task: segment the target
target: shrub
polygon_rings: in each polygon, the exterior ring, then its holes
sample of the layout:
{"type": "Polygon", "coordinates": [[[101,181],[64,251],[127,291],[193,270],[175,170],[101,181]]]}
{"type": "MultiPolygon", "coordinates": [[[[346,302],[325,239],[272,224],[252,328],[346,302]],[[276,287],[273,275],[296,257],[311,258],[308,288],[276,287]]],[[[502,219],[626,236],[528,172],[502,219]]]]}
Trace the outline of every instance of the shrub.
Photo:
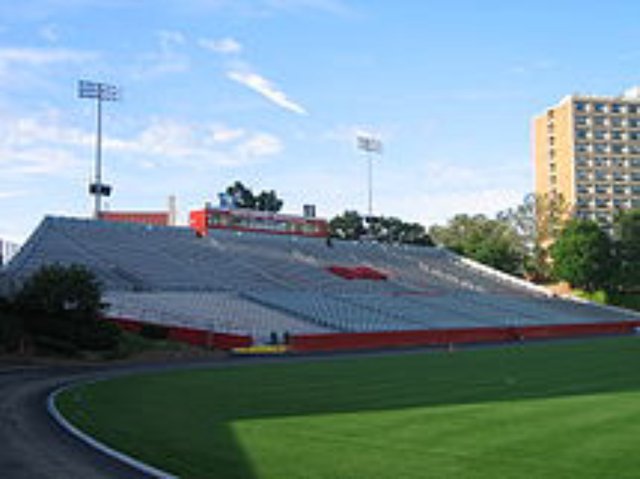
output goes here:
{"type": "Polygon", "coordinates": [[[23,318],[25,329],[34,339],[36,344],[50,344],[54,349],[68,353],[75,349],[98,350],[106,350],[115,348],[119,342],[120,331],[116,326],[101,319],[101,287],[94,275],[84,267],[75,265],[69,266],[54,265],[43,267],[27,280],[15,298],[15,310],[23,318]]]}
{"type": "Polygon", "coordinates": [[[167,339],[169,330],[167,328],[159,325],[147,323],[142,326],[140,331],[140,335],[145,338],[150,339],[158,340],[167,339]]]}
{"type": "Polygon", "coordinates": [[[4,300],[0,299],[0,326],[0,351],[9,352],[16,351],[19,347],[24,334],[22,321],[20,317],[13,312],[4,300]]]}

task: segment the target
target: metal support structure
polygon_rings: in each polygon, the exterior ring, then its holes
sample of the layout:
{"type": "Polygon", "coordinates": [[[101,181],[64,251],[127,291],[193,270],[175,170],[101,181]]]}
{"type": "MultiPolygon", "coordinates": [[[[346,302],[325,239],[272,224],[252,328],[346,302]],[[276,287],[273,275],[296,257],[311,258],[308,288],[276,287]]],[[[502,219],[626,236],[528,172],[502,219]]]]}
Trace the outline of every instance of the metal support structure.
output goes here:
{"type": "Polygon", "coordinates": [[[368,135],[359,135],[357,138],[357,147],[361,150],[365,152],[368,164],[367,174],[368,192],[368,218],[373,218],[373,160],[372,153],[382,154],[382,142],[378,139],[368,135]]]}
{"type": "Polygon", "coordinates": [[[102,197],[111,195],[111,186],[102,183],[102,101],[109,101],[115,102],[120,100],[120,91],[117,86],[104,83],[95,82],[84,80],[80,80],[78,86],[78,94],[79,98],[88,99],[95,99],[97,104],[96,109],[96,136],[95,159],[95,173],[94,182],[90,184],[89,189],[90,194],[95,196],[94,211],[94,218],[99,219],[102,211],[102,197]]]}

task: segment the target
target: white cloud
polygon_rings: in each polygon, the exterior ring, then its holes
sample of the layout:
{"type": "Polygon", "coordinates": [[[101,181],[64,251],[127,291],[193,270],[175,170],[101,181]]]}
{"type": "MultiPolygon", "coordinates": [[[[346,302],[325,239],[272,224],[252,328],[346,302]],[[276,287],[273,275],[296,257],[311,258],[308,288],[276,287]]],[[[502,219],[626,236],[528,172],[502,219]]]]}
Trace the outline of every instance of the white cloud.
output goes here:
{"type": "Polygon", "coordinates": [[[109,138],[104,141],[105,148],[126,153],[133,153],[139,158],[141,166],[148,165],[149,157],[153,157],[153,162],[167,160],[173,164],[199,168],[208,165],[231,167],[242,166],[274,156],[281,152],[283,148],[281,140],[272,134],[264,132],[248,132],[243,129],[217,124],[188,124],[170,119],[156,119],[135,137],[129,140],[109,138]]]}
{"type": "Polygon", "coordinates": [[[93,140],[91,135],[79,129],[62,125],[61,121],[57,113],[50,113],[43,116],[35,117],[25,117],[15,119],[10,128],[6,129],[3,141],[5,145],[20,147],[26,147],[43,143],[72,146],[86,146],[91,144],[93,140]]]}
{"type": "Polygon", "coordinates": [[[237,146],[236,150],[242,158],[252,158],[270,156],[276,155],[281,152],[283,148],[282,143],[279,138],[271,134],[265,133],[256,133],[237,146]]]}
{"type": "Polygon", "coordinates": [[[5,48],[0,48],[0,72],[10,66],[15,65],[20,65],[39,66],[57,63],[79,63],[94,59],[98,56],[93,52],[61,48],[17,48],[7,47],[5,48]]]}
{"type": "Polygon", "coordinates": [[[17,175],[50,175],[63,176],[72,173],[76,173],[83,163],[74,152],[62,148],[50,147],[34,147],[32,148],[6,151],[0,150],[3,160],[0,164],[9,173],[17,175]]]}
{"type": "Polygon", "coordinates": [[[134,76],[138,78],[150,77],[174,73],[180,73],[190,70],[190,58],[184,53],[183,48],[188,41],[181,31],[163,30],[156,32],[158,43],[156,51],[143,56],[141,64],[135,71],[134,76]]]}
{"type": "Polygon", "coordinates": [[[215,53],[228,55],[229,54],[239,54],[242,50],[242,45],[236,40],[229,37],[219,39],[211,39],[203,38],[198,41],[198,44],[203,48],[207,50],[211,51],[215,53]]]}
{"type": "Polygon", "coordinates": [[[10,191],[0,191],[0,200],[10,199],[18,197],[26,196],[29,192],[25,190],[12,190],[10,191]]]}
{"type": "Polygon", "coordinates": [[[256,92],[282,108],[300,115],[306,115],[308,114],[305,108],[288,98],[286,94],[278,88],[267,79],[256,73],[249,71],[232,70],[227,73],[228,78],[241,84],[256,92]]]}
{"type": "Polygon", "coordinates": [[[237,140],[245,135],[245,130],[240,128],[231,128],[217,125],[211,128],[212,139],[214,143],[228,143],[237,140]]]}
{"type": "Polygon", "coordinates": [[[47,113],[23,117],[4,115],[0,119],[0,169],[7,177],[19,175],[62,175],[75,174],[82,163],[78,155],[79,148],[89,146],[92,141],[91,136],[76,128],[70,127],[63,124],[60,114],[56,112],[45,112],[47,113]]]}

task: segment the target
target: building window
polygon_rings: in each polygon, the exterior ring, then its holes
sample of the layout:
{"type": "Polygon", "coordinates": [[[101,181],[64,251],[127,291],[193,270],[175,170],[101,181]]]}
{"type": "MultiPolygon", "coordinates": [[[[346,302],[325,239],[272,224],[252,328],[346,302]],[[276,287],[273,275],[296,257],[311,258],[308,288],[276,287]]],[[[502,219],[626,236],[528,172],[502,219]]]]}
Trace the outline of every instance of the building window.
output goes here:
{"type": "Polygon", "coordinates": [[[593,122],[595,126],[606,126],[607,122],[606,121],[606,117],[601,116],[597,116],[596,118],[595,116],[593,122]]]}
{"type": "Polygon", "coordinates": [[[611,152],[615,154],[623,154],[625,149],[623,144],[612,144],[611,147],[611,152]]]}
{"type": "Polygon", "coordinates": [[[611,106],[611,112],[614,113],[618,114],[623,112],[623,107],[621,104],[617,103],[613,103],[611,106]]]}
{"type": "Polygon", "coordinates": [[[598,113],[602,113],[606,112],[606,104],[599,102],[598,102],[594,104],[594,111],[598,113]]]}
{"type": "Polygon", "coordinates": [[[598,143],[594,145],[594,151],[597,153],[606,153],[608,149],[608,145],[605,143],[598,143]]]}
{"type": "Polygon", "coordinates": [[[606,170],[596,170],[595,175],[596,181],[605,181],[609,178],[608,177],[606,170]]]}
{"type": "Polygon", "coordinates": [[[588,120],[586,116],[576,116],[575,120],[575,124],[578,126],[587,126],[588,122],[588,120]]]}
{"type": "Polygon", "coordinates": [[[634,114],[638,113],[638,109],[639,111],[638,105],[633,104],[629,104],[627,108],[629,114],[634,114]]]}
{"type": "Polygon", "coordinates": [[[616,159],[611,161],[614,167],[619,168],[623,168],[626,166],[626,162],[624,159],[620,158],[616,159]]]}
{"type": "Polygon", "coordinates": [[[590,179],[590,177],[586,170],[578,170],[577,173],[577,177],[579,181],[586,181],[590,179]]]}
{"type": "Polygon", "coordinates": [[[636,141],[640,140],[640,132],[629,132],[628,136],[630,141],[636,141]]]}
{"type": "Polygon", "coordinates": [[[585,153],[589,152],[589,145],[585,143],[577,143],[575,147],[575,150],[580,153],[585,153]]]}
{"type": "Polygon", "coordinates": [[[623,119],[618,117],[613,117],[615,118],[611,118],[610,122],[612,127],[622,127],[623,125],[623,119]]]}
{"type": "Polygon", "coordinates": [[[597,184],[595,189],[596,193],[596,194],[600,194],[600,195],[609,193],[609,186],[605,184],[597,184]]]}
{"type": "Polygon", "coordinates": [[[608,158],[606,157],[595,157],[594,160],[594,165],[597,167],[604,167],[608,166],[608,158]]]}
{"type": "Polygon", "coordinates": [[[594,139],[599,140],[606,140],[606,130],[595,130],[593,136],[594,134],[594,139]]]}
{"type": "Polygon", "coordinates": [[[587,138],[587,130],[583,129],[580,129],[576,130],[576,138],[582,140],[588,139],[587,138]]]}
{"type": "Polygon", "coordinates": [[[613,176],[614,181],[619,182],[621,182],[626,181],[627,177],[623,173],[619,172],[615,172],[614,171],[613,176]]]}
{"type": "Polygon", "coordinates": [[[575,161],[576,165],[580,167],[588,167],[589,165],[589,160],[585,157],[584,157],[580,156],[582,157],[577,157],[575,161]]]}
{"type": "Polygon", "coordinates": [[[628,126],[631,128],[638,128],[638,127],[640,124],[640,120],[636,118],[630,118],[628,121],[628,126]]]}
{"type": "Polygon", "coordinates": [[[585,102],[581,101],[576,101],[575,104],[575,110],[579,112],[583,112],[587,111],[586,104],[585,102]]]}
{"type": "Polygon", "coordinates": [[[622,140],[623,138],[623,132],[620,130],[616,130],[611,132],[611,139],[614,140],[622,140]]]}

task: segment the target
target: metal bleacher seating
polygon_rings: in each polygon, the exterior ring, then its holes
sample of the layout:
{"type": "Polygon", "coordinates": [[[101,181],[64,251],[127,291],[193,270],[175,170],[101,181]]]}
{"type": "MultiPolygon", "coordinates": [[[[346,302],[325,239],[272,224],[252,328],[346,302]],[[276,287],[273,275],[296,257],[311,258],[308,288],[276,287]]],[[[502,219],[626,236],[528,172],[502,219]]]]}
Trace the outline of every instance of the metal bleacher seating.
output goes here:
{"type": "Polygon", "coordinates": [[[320,239],[213,230],[207,237],[198,237],[188,228],[162,227],[66,218],[46,217],[19,253],[5,269],[5,275],[18,283],[46,263],[83,264],[94,272],[103,284],[112,315],[170,324],[199,326],[217,331],[250,334],[260,340],[266,340],[271,334],[382,331],[528,325],[636,319],[634,313],[614,312],[594,306],[550,297],[531,287],[474,265],[443,249],[367,242],[334,241],[330,248],[320,239]],[[386,281],[347,280],[329,272],[328,267],[333,265],[350,267],[366,266],[387,275],[386,281]]]}

